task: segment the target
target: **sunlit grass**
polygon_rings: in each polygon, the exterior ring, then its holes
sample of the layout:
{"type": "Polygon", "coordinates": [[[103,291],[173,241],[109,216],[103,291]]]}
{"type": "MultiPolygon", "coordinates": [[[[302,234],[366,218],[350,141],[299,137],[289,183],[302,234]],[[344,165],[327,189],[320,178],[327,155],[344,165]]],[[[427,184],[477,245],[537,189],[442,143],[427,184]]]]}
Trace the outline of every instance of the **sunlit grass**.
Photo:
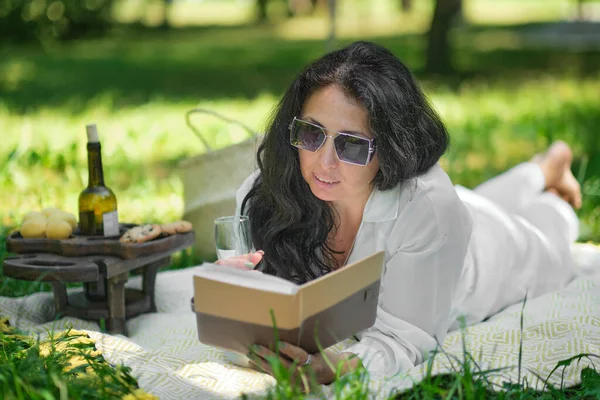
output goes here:
{"type": "MultiPolygon", "coordinates": [[[[45,207],[57,207],[76,213],[78,195],[87,183],[85,140],[85,124],[94,122],[98,124],[103,145],[103,157],[107,184],[117,193],[121,218],[133,222],[170,220],[180,218],[183,211],[182,195],[184,189],[178,175],[178,162],[206,151],[185,123],[184,113],[196,105],[212,109],[239,120],[260,131],[277,98],[274,94],[265,94],[253,99],[224,99],[194,103],[188,101],[176,102],[156,98],[141,106],[124,106],[115,111],[113,106],[120,96],[104,93],[90,100],[85,111],[74,115],[69,112],[69,106],[41,109],[22,115],[15,115],[5,108],[0,110],[3,131],[8,133],[0,150],[0,158],[7,160],[0,172],[1,197],[0,210],[3,225],[13,226],[19,223],[24,213],[45,207]]],[[[550,76],[516,84],[475,80],[463,84],[458,91],[433,83],[426,83],[426,89],[435,107],[446,121],[452,136],[452,148],[444,160],[444,165],[456,182],[471,187],[512,165],[529,158],[546,147],[554,139],[561,138],[571,143],[576,154],[582,154],[595,145],[595,136],[581,133],[593,131],[598,118],[600,83],[598,79],[555,78],[550,76]],[[539,101],[547,93],[553,94],[539,101]]],[[[215,149],[243,140],[248,135],[244,130],[230,128],[212,117],[196,117],[195,123],[215,149]]]]}
{"type": "MultiPolygon", "coordinates": [[[[170,24],[174,27],[183,27],[191,25],[203,25],[207,24],[230,25],[245,23],[253,17],[253,2],[236,0],[200,1],[174,1],[167,9],[167,13],[170,24]]],[[[164,12],[164,1],[132,0],[117,2],[113,10],[114,19],[119,22],[126,23],[139,22],[148,26],[156,26],[161,24],[164,12]]]]}
{"type": "Polygon", "coordinates": [[[526,0],[480,0],[476,1],[465,2],[464,11],[465,17],[474,23],[481,24],[495,24],[508,25],[534,22],[555,21],[561,19],[571,19],[575,15],[576,5],[574,1],[562,0],[532,1],[526,0]]]}
{"type": "MultiPolygon", "coordinates": [[[[121,219],[132,222],[173,220],[181,217],[183,187],[178,175],[178,162],[206,151],[185,124],[184,113],[198,104],[239,120],[260,132],[276,101],[303,65],[324,52],[323,40],[285,40],[272,35],[280,27],[317,21],[319,15],[262,26],[185,29],[166,32],[118,29],[110,36],[41,49],[27,46],[0,48],[0,128],[3,140],[0,150],[0,222],[7,227],[19,226],[23,213],[52,205],[76,213],[78,195],[87,182],[85,151],[85,124],[97,122],[102,139],[106,181],[117,194],[121,219]]],[[[455,54],[457,65],[468,73],[465,77],[440,80],[420,76],[429,96],[447,124],[452,137],[451,149],[442,162],[455,182],[471,187],[544,149],[553,139],[566,139],[575,149],[574,171],[584,186],[584,206],[579,214],[583,223],[582,240],[600,240],[600,162],[597,127],[600,123],[599,76],[600,55],[596,52],[576,52],[556,50],[529,50],[520,48],[520,41],[515,38],[514,48],[501,45],[509,30],[487,30],[486,48],[482,48],[467,29],[460,34],[455,54]]],[[[418,74],[423,64],[423,39],[417,34],[374,38],[397,53],[418,74]]],[[[246,138],[247,132],[226,126],[212,117],[198,117],[193,120],[213,147],[219,148],[246,138]]],[[[416,2],[416,15],[426,19],[427,3],[416,2]]]]}
{"type": "MultiPolygon", "coordinates": [[[[163,221],[180,218],[183,206],[181,200],[183,188],[177,174],[179,161],[206,151],[201,142],[185,124],[184,113],[197,105],[209,108],[243,121],[258,131],[265,115],[276,99],[265,94],[254,100],[225,99],[207,102],[175,104],[159,100],[152,101],[142,107],[122,107],[116,117],[110,106],[115,99],[105,95],[91,101],[89,111],[76,115],[69,115],[68,109],[46,109],[24,116],[16,116],[5,110],[0,110],[0,118],[3,122],[3,132],[9,132],[0,151],[0,158],[7,161],[0,173],[0,183],[3,187],[1,213],[4,225],[13,225],[29,210],[54,206],[76,213],[78,193],[87,185],[86,143],[85,124],[97,122],[103,147],[103,160],[107,184],[117,192],[120,214],[129,221],[138,222],[145,220],[163,221]]],[[[198,116],[192,119],[212,147],[217,149],[246,138],[247,132],[226,126],[215,118],[198,116]]]]}
{"type": "MultiPolygon", "coordinates": [[[[336,15],[336,35],[342,39],[364,36],[372,37],[406,33],[423,33],[428,29],[433,7],[432,0],[420,0],[412,2],[412,10],[408,13],[400,13],[400,0],[346,0],[337,2],[336,15]]],[[[525,1],[513,0],[480,0],[464,3],[463,14],[464,18],[473,24],[514,24],[551,21],[559,19],[571,19],[575,14],[575,2],[568,0],[529,0],[525,1]]],[[[168,9],[169,24],[174,27],[184,27],[208,25],[230,26],[238,24],[255,23],[255,0],[205,0],[203,1],[175,1],[168,9]]],[[[315,11],[311,13],[308,9],[302,9],[296,18],[287,18],[284,1],[271,1],[268,8],[270,21],[274,23],[272,33],[281,38],[292,39],[323,39],[327,37],[330,27],[328,12],[325,2],[321,2],[315,11]]],[[[113,14],[117,21],[125,23],[139,22],[148,26],[161,25],[164,13],[163,6],[160,1],[129,0],[118,2],[113,14]]]]}
{"type": "Polygon", "coordinates": [[[97,349],[94,342],[86,333],[69,329],[58,332],[50,332],[41,339],[16,330],[8,324],[7,319],[0,316],[0,391],[3,399],[25,399],[38,400],[61,399],[115,399],[132,400],[136,399],[155,400],[159,398],[148,394],[139,388],[128,367],[121,365],[111,366],[97,349]]]}

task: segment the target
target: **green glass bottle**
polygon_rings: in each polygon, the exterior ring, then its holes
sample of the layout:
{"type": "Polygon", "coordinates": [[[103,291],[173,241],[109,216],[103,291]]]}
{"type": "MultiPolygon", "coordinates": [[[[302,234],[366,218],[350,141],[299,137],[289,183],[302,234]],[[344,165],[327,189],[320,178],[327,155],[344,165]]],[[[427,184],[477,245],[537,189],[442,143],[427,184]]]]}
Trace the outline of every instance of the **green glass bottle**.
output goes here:
{"type": "Polygon", "coordinates": [[[86,126],[87,136],[88,141],[87,145],[88,159],[89,181],[87,188],[82,191],[79,197],[79,226],[80,234],[92,236],[101,236],[110,237],[119,235],[119,230],[117,204],[117,200],[115,194],[104,184],[103,169],[101,155],[101,147],[97,130],[95,123],[86,126]]]}

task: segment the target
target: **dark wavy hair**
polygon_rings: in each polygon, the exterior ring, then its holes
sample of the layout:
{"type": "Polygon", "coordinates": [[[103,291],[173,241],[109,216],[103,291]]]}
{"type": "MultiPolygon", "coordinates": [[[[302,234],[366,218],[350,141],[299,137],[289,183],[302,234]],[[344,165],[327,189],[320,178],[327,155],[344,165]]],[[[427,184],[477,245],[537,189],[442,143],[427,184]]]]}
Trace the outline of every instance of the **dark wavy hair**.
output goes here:
{"type": "Polygon", "coordinates": [[[337,229],[334,211],[329,203],[314,196],[301,174],[298,150],[290,145],[288,127],[293,118],[301,115],[305,102],[316,90],[335,84],[365,108],[368,114],[368,127],[376,139],[376,150],[380,168],[373,180],[373,187],[379,190],[388,190],[425,172],[439,160],[449,144],[448,131],[428,102],[408,68],[386,48],[370,42],[356,42],[344,48],[327,54],[306,66],[287,90],[274,111],[257,155],[260,174],[242,204],[242,213],[249,215],[253,240],[256,248],[264,250],[265,255],[258,268],[263,271],[302,284],[337,268],[334,258],[335,251],[327,245],[329,234],[337,229]]]}

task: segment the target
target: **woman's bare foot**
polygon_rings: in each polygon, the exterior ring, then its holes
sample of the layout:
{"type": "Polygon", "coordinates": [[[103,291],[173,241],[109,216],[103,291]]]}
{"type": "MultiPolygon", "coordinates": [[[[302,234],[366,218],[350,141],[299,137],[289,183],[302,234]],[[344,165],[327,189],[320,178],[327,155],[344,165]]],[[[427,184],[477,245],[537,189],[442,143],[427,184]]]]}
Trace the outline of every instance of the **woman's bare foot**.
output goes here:
{"type": "Polygon", "coordinates": [[[556,141],[550,147],[544,155],[537,155],[531,160],[539,165],[544,175],[546,184],[546,190],[556,194],[577,209],[581,207],[581,193],[580,186],[570,170],[572,159],[572,153],[570,148],[564,141],[556,141]]]}
{"type": "Polygon", "coordinates": [[[565,198],[565,200],[571,204],[573,208],[578,209],[582,206],[582,198],[580,184],[574,176],[569,167],[564,173],[562,178],[555,187],[561,195],[565,198]]]}

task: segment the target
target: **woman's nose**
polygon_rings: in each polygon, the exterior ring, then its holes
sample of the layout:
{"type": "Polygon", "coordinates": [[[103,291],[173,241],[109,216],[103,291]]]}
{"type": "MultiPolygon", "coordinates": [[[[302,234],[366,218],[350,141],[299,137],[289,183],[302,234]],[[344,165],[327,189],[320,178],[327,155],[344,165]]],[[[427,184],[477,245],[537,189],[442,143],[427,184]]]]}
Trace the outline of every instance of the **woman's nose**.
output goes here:
{"type": "Polygon", "coordinates": [[[336,154],[334,141],[331,136],[327,136],[325,142],[319,151],[320,163],[323,168],[329,169],[334,168],[338,165],[339,161],[336,154]]]}

